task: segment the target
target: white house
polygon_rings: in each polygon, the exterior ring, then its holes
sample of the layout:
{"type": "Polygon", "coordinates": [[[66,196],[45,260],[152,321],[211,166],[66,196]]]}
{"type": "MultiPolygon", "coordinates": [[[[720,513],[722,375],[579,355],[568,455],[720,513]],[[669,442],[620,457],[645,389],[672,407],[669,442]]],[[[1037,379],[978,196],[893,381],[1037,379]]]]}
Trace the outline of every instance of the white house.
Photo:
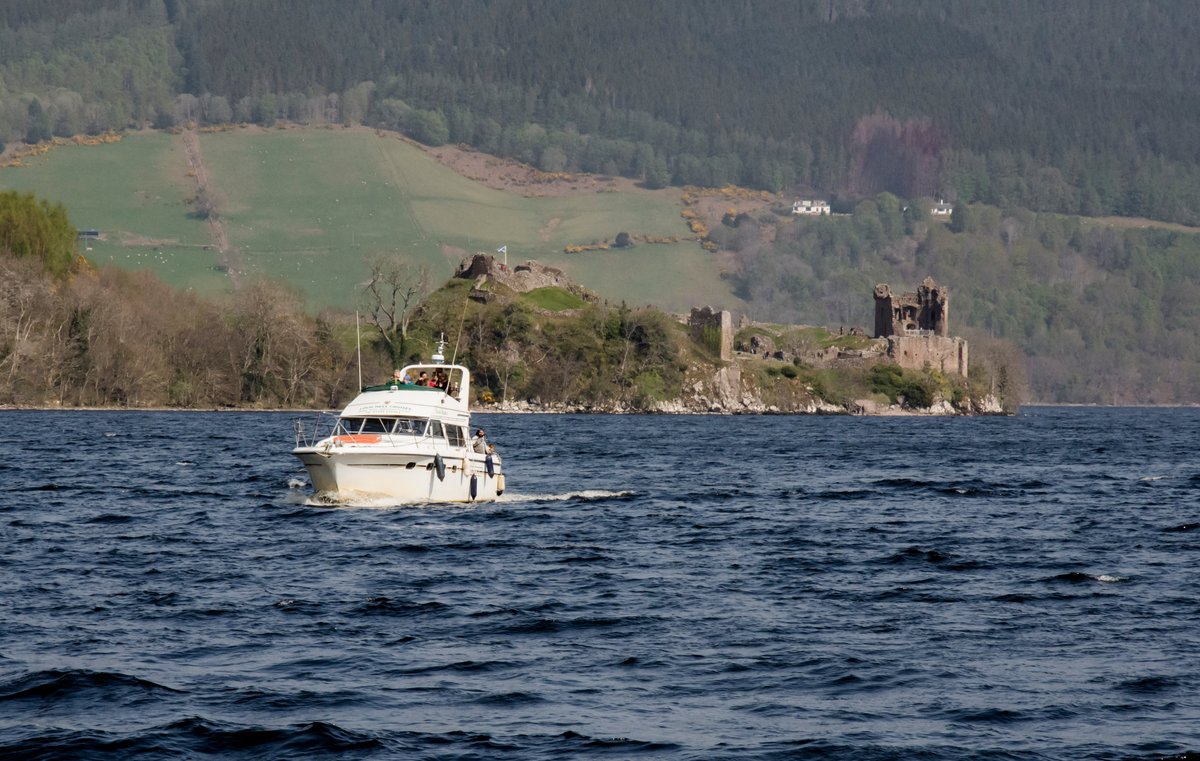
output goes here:
{"type": "Polygon", "coordinates": [[[826,215],[830,214],[830,206],[828,202],[817,200],[811,200],[803,199],[794,201],[792,212],[793,215],[826,215]]]}
{"type": "Polygon", "coordinates": [[[948,217],[952,215],[953,211],[953,204],[946,203],[944,200],[939,200],[938,202],[933,204],[930,210],[931,217],[948,217]]]}

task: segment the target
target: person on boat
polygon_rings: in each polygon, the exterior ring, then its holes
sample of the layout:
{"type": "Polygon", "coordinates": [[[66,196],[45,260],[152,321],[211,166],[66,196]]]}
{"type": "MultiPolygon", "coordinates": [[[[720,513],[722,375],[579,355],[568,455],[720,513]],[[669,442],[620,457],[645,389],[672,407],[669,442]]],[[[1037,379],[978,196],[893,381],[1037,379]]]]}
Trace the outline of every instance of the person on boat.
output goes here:
{"type": "Polygon", "coordinates": [[[446,390],[448,386],[448,376],[444,371],[436,369],[432,385],[442,390],[446,390]]]}
{"type": "Polygon", "coordinates": [[[420,371],[416,385],[421,386],[429,386],[430,384],[426,371],[420,371]]]}
{"type": "Polygon", "coordinates": [[[403,382],[403,375],[400,369],[396,369],[393,373],[392,379],[392,383],[399,384],[403,382]]]}
{"type": "Polygon", "coordinates": [[[486,454],[489,452],[489,446],[483,429],[478,429],[472,442],[472,449],[475,453],[486,454]]]}

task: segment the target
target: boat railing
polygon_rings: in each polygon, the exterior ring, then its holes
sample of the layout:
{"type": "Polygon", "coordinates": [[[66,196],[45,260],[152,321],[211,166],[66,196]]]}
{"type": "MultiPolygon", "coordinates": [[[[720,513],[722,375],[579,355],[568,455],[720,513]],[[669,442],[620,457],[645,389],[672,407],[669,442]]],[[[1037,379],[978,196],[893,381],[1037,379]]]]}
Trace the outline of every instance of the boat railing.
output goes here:
{"type": "Polygon", "coordinates": [[[295,446],[300,447],[312,447],[322,440],[332,435],[337,425],[339,417],[336,413],[322,412],[310,417],[293,419],[293,426],[295,437],[295,446]]]}

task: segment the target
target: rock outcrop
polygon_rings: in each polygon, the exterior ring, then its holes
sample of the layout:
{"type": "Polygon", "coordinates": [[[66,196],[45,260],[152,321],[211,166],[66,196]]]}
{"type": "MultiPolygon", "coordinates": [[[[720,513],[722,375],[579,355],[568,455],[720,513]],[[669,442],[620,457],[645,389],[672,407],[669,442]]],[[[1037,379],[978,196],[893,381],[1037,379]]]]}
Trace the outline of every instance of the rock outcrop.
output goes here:
{"type": "Polygon", "coordinates": [[[531,260],[511,267],[507,266],[493,255],[479,253],[463,259],[454,274],[455,278],[470,279],[474,281],[477,289],[489,281],[501,284],[514,291],[522,293],[545,287],[557,287],[574,294],[587,301],[596,301],[597,297],[592,292],[570,280],[562,270],[531,260]]]}

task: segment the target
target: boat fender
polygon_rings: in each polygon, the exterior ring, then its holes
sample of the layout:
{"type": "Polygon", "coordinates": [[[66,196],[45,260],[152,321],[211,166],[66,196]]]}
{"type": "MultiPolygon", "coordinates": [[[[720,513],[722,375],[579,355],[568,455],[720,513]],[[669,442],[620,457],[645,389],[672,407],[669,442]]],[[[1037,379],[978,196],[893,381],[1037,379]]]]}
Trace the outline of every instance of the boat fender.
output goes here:
{"type": "Polygon", "coordinates": [[[496,485],[496,490],[497,496],[502,495],[505,490],[505,476],[501,474],[497,476],[496,485]]]}
{"type": "Polygon", "coordinates": [[[488,477],[493,477],[495,474],[493,457],[489,454],[485,459],[485,469],[488,477]]]}
{"type": "Polygon", "coordinates": [[[444,481],[446,469],[445,462],[441,456],[435,454],[434,463],[434,467],[439,481],[444,481]]]}
{"type": "Polygon", "coordinates": [[[473,474],[470,479],[469,490],[469,496],[472,501],[476,499],[478,492],[478,477],[473,474]]]}

